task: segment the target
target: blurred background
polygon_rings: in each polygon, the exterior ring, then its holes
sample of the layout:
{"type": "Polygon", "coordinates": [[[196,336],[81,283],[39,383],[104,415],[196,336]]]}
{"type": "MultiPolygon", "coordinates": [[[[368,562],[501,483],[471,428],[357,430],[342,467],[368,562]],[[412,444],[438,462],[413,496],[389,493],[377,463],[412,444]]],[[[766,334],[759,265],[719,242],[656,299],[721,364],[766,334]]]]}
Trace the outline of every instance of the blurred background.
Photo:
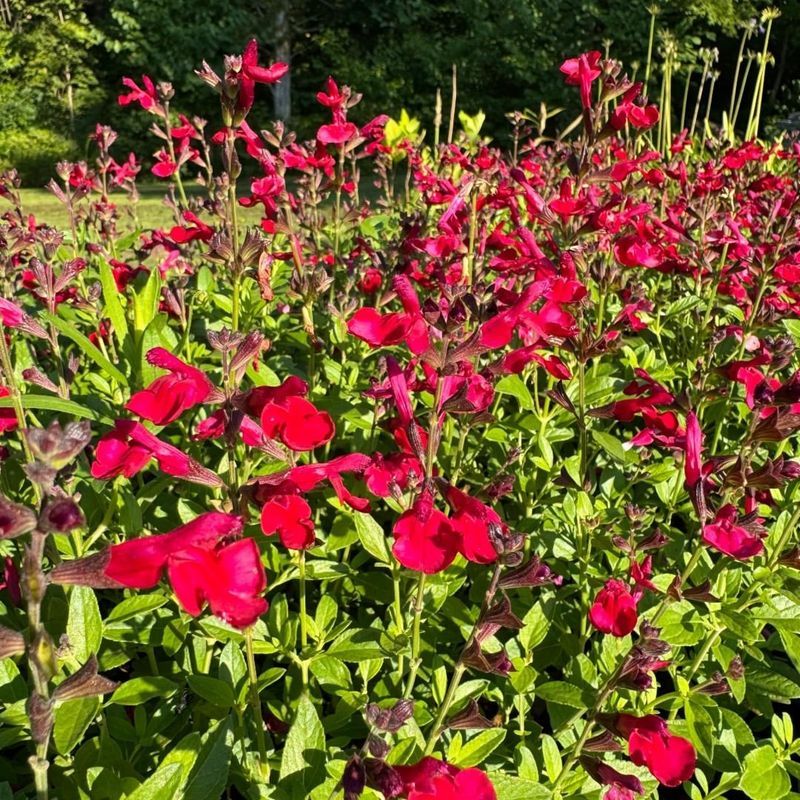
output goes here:
{"type": "MultiPolygon", "coordinates": [[[[453,63],[458,70],[458,107],[469,114],[486,113],[483,133],[505,147],[511,135],[506,113],[527,108],[536,119],[544,102],[550,112],[564,108],[551,125],[563,128],[574,114],[577,93],[566,88],[557,69],[564,58],[595,48],[623,61],[629,75],[643,78],[653,26],[651,100],[659,102],[660,70],[670,50],[674,109],[685,92],[690,111],[702,81],[704,106],[714,79],[713,108],[721,113],[728,106],[735,67],[742,51],[741,72],[763,44],[763,3],[733,0],[662,0],[656,6],[642,0],[204,0],[195,3],[170,0],[0,0],[0,168],[17,165],[29,186],[46,182],[57,159],[86,157],[88,134],[99,121],[120,131],[117,153],[132,149],[148,163],[149,151],[141,152],[149,115],[117,106],[122,76],[172,81],[176,93],[173,109],[207,118],[213,131],[219,124],[218,98],[193,74],[204,59],[219,70],[225,54],[240,53],[249,36],[260,40],[262,62],[280,60],[291,62],[291,78],[270,98],[270,89],[261,86],[251,125],[265,128],[276,116],[287,119],[301,136],[310,136],[325,115],[313,98],[329,74],[364,95],[352,118],[361,123],[382,112],[397,118],[403,108],[421,121],[422,128],[432,129],[437,89],[441,89],[447,117],[453,63]]],[[[800,106],[800,0],[771,3],[782,15],[773,23],[769,47],[775,58],[765,73],[763,130],[768,134],[800,106]]]]}

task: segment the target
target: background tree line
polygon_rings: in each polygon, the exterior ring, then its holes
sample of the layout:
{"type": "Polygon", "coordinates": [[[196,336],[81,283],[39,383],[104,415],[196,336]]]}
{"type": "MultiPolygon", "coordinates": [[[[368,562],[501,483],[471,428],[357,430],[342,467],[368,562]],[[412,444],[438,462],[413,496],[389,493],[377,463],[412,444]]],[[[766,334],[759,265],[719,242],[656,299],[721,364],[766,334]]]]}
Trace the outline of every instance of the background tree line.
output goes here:
{"type": "MultiPolygon", "coordinates": [[[[81,155],[96,121],[111,124],[123,134],[119,149],[132,148],[142,157],[140,139],[150,121],[116,106],[122,76],[146,74],[174,83],[176,108],[205,116],[214,127],[218,119],[217,99],[192,73],[204,57],[217,67],[225,54],[240,52],[247,38],[255,35],[262,44],[264,58],[291,59],[291,82],[272,108],[262,102],[254,121],[265,126],[274,115],[287,116],[303,136],[323,117],[313,97],[329,73],[365,95],[356,118],[365,120],[381,112],[396,116],[403,107],[431,130],[437,88],[448,105],[452,64],[458,65],[458,106],[471,114],[483,109],[487,117],[485,131],[504,145],[510,132],[504,115],[516,109],[567,106],[574,100],[556,71],[563,58],[588,48],[606,49],[641,78],[647,54],[651,15],[647,0],[382,0],[212,0],[189,4],[165,0],[0,0],[0,164],[19,163],[31,181],[42,181],[59,157],[81,155]]],[[[682,91],[680,74],[697,65],[702,46],[719,48],[717,96],[720,109],[727,103],[742,27],[764,7],[760,0],[660,0],[649,94],[658,101],[659,31],[670,30],[678,45],[678,92],[682,91]]],[[[768,72],[767,103],[774,117],[797,105],[798,39],[790,35],[800,16],[799,0],[779,0],[782,16],[775,24],[770,48],[777,60],[768,72]]]]}

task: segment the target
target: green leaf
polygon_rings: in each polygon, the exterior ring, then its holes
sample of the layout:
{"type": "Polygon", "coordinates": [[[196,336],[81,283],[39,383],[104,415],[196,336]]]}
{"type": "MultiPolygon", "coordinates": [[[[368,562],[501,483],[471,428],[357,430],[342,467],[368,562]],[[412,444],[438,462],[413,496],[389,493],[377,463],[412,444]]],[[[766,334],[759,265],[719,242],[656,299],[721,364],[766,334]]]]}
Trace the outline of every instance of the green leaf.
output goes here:
{"type": "Polygon", "coordinates": [[[119,686],[112,696],[110,702],[121,705],[132,706],[139,705],[151,699],[158,697],[163,699],[173,695],[178,688],[176,683],[166,678],[159,676],[147,676],[132,679],[119,686]]]}
{"type": "Polygon", "coordinates": [[[230,708],[235,704],[235,700],[233,690],[229,684],[222,680],[205,675],[195,674],[187,676],[187,682],[191,690],[203,699],[215,705],[225,708],[230,708]]]}
{"type": "Polygon", "coordinates": [[[171,352],[177,348],[178,339],[175,333],[168,325],[168,318],[166,314],[158,314],[148,325],[141,337],[141,362],[140,366],[141,372],[141,383],[146,386],[164,371],[147,363],[146,356],[148,351],[156,347],[162,347],[171,352]]]}
{"type": "Polygon", "coordinates": [[[148,614],[164,605],[168,602],[169,598],[160,594],[141,594],[125,599],[113,608],[106,618],[106,623],[117,622],[122,622],[136,617],[143,614],[148,614]]]}
{"type": "Polygon", "coordinates": [[[778,762],[776,754],[772,747],[768,745],[755,749],[748,753],[744,760],[744,767],[739,786],[752,800],[779,800],[787,795],[791,788],[790,779],[783,766],[778,762]]]}
{"type": "Polygon", "coordinates": [[[124,350],[129,334],[128,326],[125,312],[119,300],[119,292],[114,279],[112,270],[107,262],[101,261],[99,267],[99,274],[103,292],[104,308],[105,313],[111,321],[115,337],[120,347],[124,350]]]}
{"type": "Polygon", "coordinates": [[[381,659],[386,657],[379,644],[379,632],[372,629],[356,629],[347,631],[334,642],[327,652],[328,656],[333,656],[345,662],[359,662],[374,659],[381,659]]]}
{"type": "Polygon", "coordinates": [[[183,788],[181,800],[216,800],[221,797],[227,785],[234,738],[231,720],[227,718],[216,725],[204,736],[202,746],[197,756],[196,764],[183,788]]]}
{"type": "Polygon", "coordinates": [[[384,531],[370,514],[355,512],[352,515],[358,535],[362,545],[374,558],[383,563],[391,563],[391,558],[384,531]]]}
{"type": "Polygon", "coordinates": [[[133,296],[134,326],[136,333],[141,335],[157,314],[161,291],[161,278],[159,269],[152,269],[144,287],[133,296]]]}
{"type": "Polygon", "coordinates": [[[103,354],[84,334],[79,331],[69,322],[59,317],[43,311],[43,317],[62,334],[73,341],[91,360],[95,362],[108,377],[113,379],[123,386],[129,386],[126,376],[106,358],[103,354]]]}
{"type": "MultiPolygon", "coordinates": [[[[103,415],[88,407],[69,400],[54,396],[47,395],[27,394],[21,397],[23,407],[27,409],[52,411],[80,418],[110,423],[113,421],[109,416],[103,415]]],[[[14,408],[11,398],[7,396],[0,398],[0,408],[14,408]]]]}
{"type": "Polygon", "coordinates": [[[523,618],[523,627],[519,633],[519,641],[527,653],[543,642],[546,637],[550,626],[551,620],[548,614],[552,609],[546,608],[544,603],[540,600],[533,605],[528,611],[523,618]]]}
{"type": "Polygon", "coordinates": [[[549,702],[582,710],[589,707],[583,696],[583,691],[578,687],[562,681],[554,681],[541,685],[535,689],[536,696],[549,702]]]}
{"type": "Polygon", "coordinates": [[[163,769],[159,769],[133,792],[127,796],[127,800],[175,800],[182,778],[182,770],[180,764],[170,764],[163,769]]]}
{"type": "Polygon", "coordinates": [[[547,787],[532,781],[498,772],[492,772],[490,776],[497,795],[497,800],[548,800],[551,796],[551,792],[547,787]]]}
{"type": "Polygon", "coordinates": [[[541,749],[545,770],[550,781],[553,782],[558,778],[562,768],[562,762],[560,752],[557,744],[554,738],[546,734],[541,736],[541,749]]]}
{"type": "Polygon", "coordinates": [[[53,732],[53,741],[59,754],[66,755],[76,746],[97,714],[101,705],[100,697],[88,697],[67,701],[58,706],[55,711],[55,722],[53,732]]]}
{"type": "Polygon", "coordinates": [[[80,586],[74,586],[70,592],[68,621],[66,631],[72,651],[79,662],[85,663],[91,655],[97,653],[102,639],[103,625],[96,596],[91,588],[80,586]]]}
{"type": "Polygon", "coordinates": [[[324,779],[326,758],[325,749],[325,734],[313,703],[305,693],[300,699],[294,721],[287,736],[282,756],[279,776],[281,788],[291,797],[304,797],[324,779]]]}
{"type": "Polygon", "coordinates": [[[495,389],[497,393],[510,395],[516,398],[522,410],[532,411],[534,408],[534,403],[533,398],[528,388],[519,375],[512,374],[504,377],[496,384],[495,389]]]}
{"type": "Polygon", "coordinates": [[[605,452],[615,460],[619,462],[624,463],[626,459],[626,454],[621,441],[612,435],[599,430],[593,429],[591,433],[594,440],[605,452]]]}
{"type": "Polygon", "coordinates": [[[506,735],[506,730],[502,728],[496,728],[482,731],[464,744],[458,753],[454,763],[461,768],[473,767],[482,763],[503,741],[506,735]]]}

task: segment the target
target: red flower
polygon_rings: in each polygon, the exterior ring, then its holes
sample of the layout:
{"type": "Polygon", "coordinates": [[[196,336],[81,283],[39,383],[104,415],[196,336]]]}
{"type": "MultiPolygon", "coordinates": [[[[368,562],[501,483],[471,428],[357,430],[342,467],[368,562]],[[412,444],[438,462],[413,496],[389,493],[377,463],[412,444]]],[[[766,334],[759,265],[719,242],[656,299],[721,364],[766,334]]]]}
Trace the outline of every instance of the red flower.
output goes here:
{"type": "Polygon", "coordinates": [[[538,299],[542,297],[546,291],[551,285],[551,281],[536,281],[529,286],[504,310],[496,314],[487,321],[481,325],[479,333],[480,344],[489,349],[498,349],[503,347],[511,341],[515,329],[529,311],[530,306],[538,299]]]}
{"type": "Polygon", "coordinates": [[[685,460],[684,467],[686,488],[692,490],[701,483],[703,476],[702,448],[703,444],[703,435],[696,414],[692,410],[687,414],[686,431],[685,460]]]}
{"type": "Polygon", "coordinates": [[[19,327],[24,321],[27,315],[18,305],[7,299],[0,297],[0,321],[3,326],[11,328],[19,327]]]}
{"type": "MultiPolygon", "coordinates": [[[[219,409],[197,424],[192,436],[193,440],[217,439],[225,435],[230,421],[228,414],[224,409],[219,409]]],[[[246,415],[242,415],[237,431],[245,445],[270,451],[270,443],[265,436],[263,431],[259,424],[246,415]]]]}
{"type": "Polygon", "coordinates": [[[316,135],[317,141],[324,145],[341,145],[345,144],[359,135],[359,129],[355,124],[350,122],[344,121],[321,126],[318,130],[316,135]]]}
{"type": "Polygon", "coordinates": [[[261,595],[266,587],[266,578],[257,545],[253,539],[243,539],[212,550],[195,547],[186,548],[170,556],[167,565],[168,577],[178,600],[184,609],[193,616],[198,616],[206,603],[214,615],[238,628],[245,628],[255,623],[268,609],[267,601],[261,595]]]}
{"type": "Polygon", "coordinates": [[[176,173],[178,169],[178,165],[164,148],[155,153],[156,162],[150,171],[156,176],[163,179],[169,178],[176,173]]]}
{"type": "Polygon", "coordinates": [[[3,561],[2,582],[0,582],[0,590],[4,589],[8,592],[9,598],[14,606],[20,607],[22,600],[22,594],[20,582],[20,574],[11,556],[6,556],[3,561]]]}
{"type": "Polygon", "coordinates": [[[116,259],[110,259],[109,262],[117,289],[120,293],[124,292],[128,284],[130,283],[140,274],[148,272],[147,268],[141,266],[133,267],[123,262],[116,259]]]}
{"type": "Polygon", "coordinates": [[[183,244],[195,240],[200,240],[205,242],[210,241],[214,234],[214,229],[200,220],[197,215],[190,211],[184,211],[181,216],[190,225],[184,226],[173,226],[168,235],[176,244],[183,244]]]}
{"type": "Polygon", "coordinates": [[[226,544],[226,540],[240,535],[243,527],[241,517],[210,511],[168,533],[140,538],[112,546],[102,553],[62,564],[60,569],[51,573],[55,582],[100,587],[124,587],[146,589],[156,585],[166,572],[181,606],[193,616],[199,615],[207,603],[213,614],[237,627],[244,628],[254,623],[267,609],[267,603],[260,595],[266,587],[266,579],[257,546],[253,540],[245,539],[226,544]]]}
{"type": "Polygon", "coordinates": [[[643,130],[651,127],[659,121],[659,112],[656,105],[647,105],[645,100],[641,97],[643,83],[635,83],[623,96],[611,115],[609,122],[611,127],[615,130],[621,130],[626,123],[637,129],[643,130]]]}
{"type": "Polygon", "coordinates": [[[379,269],[373,268],[369,268],[365,272],[358,284],[361,291],[366,294],[373,294],[379,290],[382,284],[383,276],[379,269]]]}
{"type": "Polygon", "coordinates": [[[601,72],[599,65],[602,54],[598,51],[590,51],[579,56],[565,61],[559,69],[566,77],[565,82],[569,85],[579,85],[581,101],[584,110],[592,106],[591,86],[594,80],[600,76],[601,72]]]}
{"type": "Polygon", "coordinates": [[[261,426],[266,437],[280,441],[290,449],[297,452],[312,450],[330,441],[335,433],[335,426],[329,414],[316,408],[305,396],[308,392],[307,383],[292,375],[277,387],[258,387],[250,392],[245,404],[246,410],[250,413],[260,415],[261,426]]]}
{"type": "Polygon", "coordinates": [[[218,512],[208,512],[168,533],[138,538],[111,546],[109,550],[109,557],[103,571],[104,576],[125,587],[142,589],[151,588],[158,583],[171,555],[188,548],[211,549],[223,538],[241,535],[243,527],[242,518],[218,512]]]}
{"type": "Polygon", "coordinates": [[[393,767],[403,784],[402,794],[410,800],[496,800],[496,794],[491,782],[483,772],[475,768],[460,770],[456,767],[431,757],[424,757],[418,764],[393,767]]]}
{"type": "Polygon", "coordinates": [[[287,64],[278,61],[268,67],[263,67],[258,64],[258,41],[254,38],[249,40],[242,55],[241,70],[238,77],[239,89],[236,106],[242,117],[246,116],[254,103],[255,87],[256,83],[272,84],[276,83],[287,73],[289,68],[287,64]]]}
{"type": "Polygon", "coordinates": [[[354,496],[344,485],[342,474],[348,472],[362,473],[370,464],[370,458],[357,452],[335,458],[328,462],[296,466],[278,473],[260,476],[250,482],[252,498],[259,503],[265,503],[275,496],[305,494],[327,480],[334,489],[339,500],[357,511],[365,511],[369,509],[369,502],[362,498],[354,496]]]}
{"type": "Polygon", "coordinates": [[[161,469],[167,474],[193,482],[212,487],[222,486],[223,482],[216,474],[203,467],[186,454],[171,445],[161,441],[139,423],[131,420],[117,420],[114,429],[102,436],[95,450],[95,459],[90,472],[95,479],[108,480],[120,475],[131,477],[145,467],[151,458],[156,458],[161,469]]]}
{"type": "Polygon", "coordinates": [[[123,94],[118,96],[118,101],[119,105],[126,106],[133,102],[139,103],[141,108],[155,114],[158,107],[158,99],[155,86],[152,80],[146,75],[142,75],[142,81],[144,88],[140,88],[131,78],[123,77],[122,84],[130,90],[128,94],[123,94]]]}
{"type": "Polygon", "coordinates": [[[646,766],[651,773],[662,785],[675,787],[690,779],[694,773],[696,765],[696,755],[693,745],[686,739],[669,733],[666,722],[656,715],[650,715],[640,718],[620,713],[616,721],[617,730],[627,738],[631,760],[636,766],[646,766]]]}
{"type": "Polygon", "coordinates": [[[447,568],[453,561],[459,550],[460,537],[445,514],[434,507],[431,491],[424,491],[410,509],[402,514],[395,523],[393,530],[394,539],[393,552],[398,561],[407,568],[428,574],[437,573],[447,568]]]}
{"type": "Polygon", "coordinates": [[[609,579],[597,595],[589,613],[589,619],[593,626],[601,632],[619,637],[629,634],[635,627],[638,620],[637,603],[626,583],[616,579],[609,579]]]}
{"type": "Polygon", "coordinates": [[[405,311],[382,314],[374,308],[368,307],[359,309],[348,322],[348,332],[374,347],[391,346],[405,341],[412,353],[419,355],[429,348],[429,337],[428,326],[422,314],[419,300],[408,278],[402,275],[394,278],[393,285],[405,311]]]}
{"type": "MultiPolygon", "coordinates": [[[[14,409],[10,408],[0,408],[0,433],[16,430],[18,422],[14,409]]],[[[6,397],[10,397],[10,390],[6,387],[0,386],[0,398],[6,397]]],[[[0,336],[5,334],[0,330],[0,336]]]]}
{"type": "Polygon", "coordinates": [[[277,495],[266,502],[262,509],[261,516],[261,527],[264,534],[271,535],[277,532],[283,545],[289,549],[300,550],[307,549],[313,546],[315,540],[314,529],[314,523],[311,517],[311,509],[306,500],[298,495],[277,495]]]}
{"type": "Polygon", "coordinates": [[[718,510],[713,522],[703,526],[703,540],[709,545],[720,552],[737,560],[746,560],[759,555],[764,551],[762,539],[767,533],[760,525],[751,523],[746,526],[737,524],[738,516],[736,509],[733,505],[727,504],[718,510]]]}
{"type": "Polygon", "coordinates": [[[444,494],[453,511],[450,521],[451,527],[459,533],[458,550],[466,559],[475,563],[487,564],[496,561],[497,554],[489,536],[489,526],[493,525],[501,529],[508,529],[500,517],[494,510],[475,498],[450,485],[444,494]]]}
{"type": "Polygon", "coordinates": [[[163,348],[158,347],[147,351],[147,361],[151,365],[168,370],[170,374],[157,378],[146,388],[134,394],[125,406],[125,408],[140,417],[161,426],[165,425],[175,420],[185,411],[206,400],[215,387],[202,371],[187,364],[163,348]]]}

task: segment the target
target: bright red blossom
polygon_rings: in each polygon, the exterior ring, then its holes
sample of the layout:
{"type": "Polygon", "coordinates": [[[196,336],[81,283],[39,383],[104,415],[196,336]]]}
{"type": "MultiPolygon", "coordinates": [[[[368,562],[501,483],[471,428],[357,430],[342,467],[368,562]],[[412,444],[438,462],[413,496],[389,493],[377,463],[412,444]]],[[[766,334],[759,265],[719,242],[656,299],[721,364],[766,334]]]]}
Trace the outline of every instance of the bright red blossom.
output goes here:
{"type": "Polygon", "coordinates": [[[589,617],[591,624],[601,632],[619,637],[629,634],[635,627],[638,620],[637,603],[627,584],[617,579],[609,579],[597,595],[589,613],[589,617]]]}
{"type": "Polygon", "coordinates": [[[696,755],[693,745],[687,739],[670,734],[666,722],[656,715],[637,717],[621,713],[617,718],[616,725],[620,733],[627,738],[630,756],[633,763],[639,766],[645,766],[662,785],[675,787],[690,779],[694,773],[696,765],[696,755]]]}
{"type": "Polygon", "coordinates": [[[127,410],[158,425],[165,425],[177,419],[185,411],[205,401],[213,390],[213,384],[202,371],[187,364],[163,348],[153,348],[147,354],[147,362],[153,366],[168,370],[170,374],[159,377],[144,389],[134,394],[125,406],[127,410]]]}

